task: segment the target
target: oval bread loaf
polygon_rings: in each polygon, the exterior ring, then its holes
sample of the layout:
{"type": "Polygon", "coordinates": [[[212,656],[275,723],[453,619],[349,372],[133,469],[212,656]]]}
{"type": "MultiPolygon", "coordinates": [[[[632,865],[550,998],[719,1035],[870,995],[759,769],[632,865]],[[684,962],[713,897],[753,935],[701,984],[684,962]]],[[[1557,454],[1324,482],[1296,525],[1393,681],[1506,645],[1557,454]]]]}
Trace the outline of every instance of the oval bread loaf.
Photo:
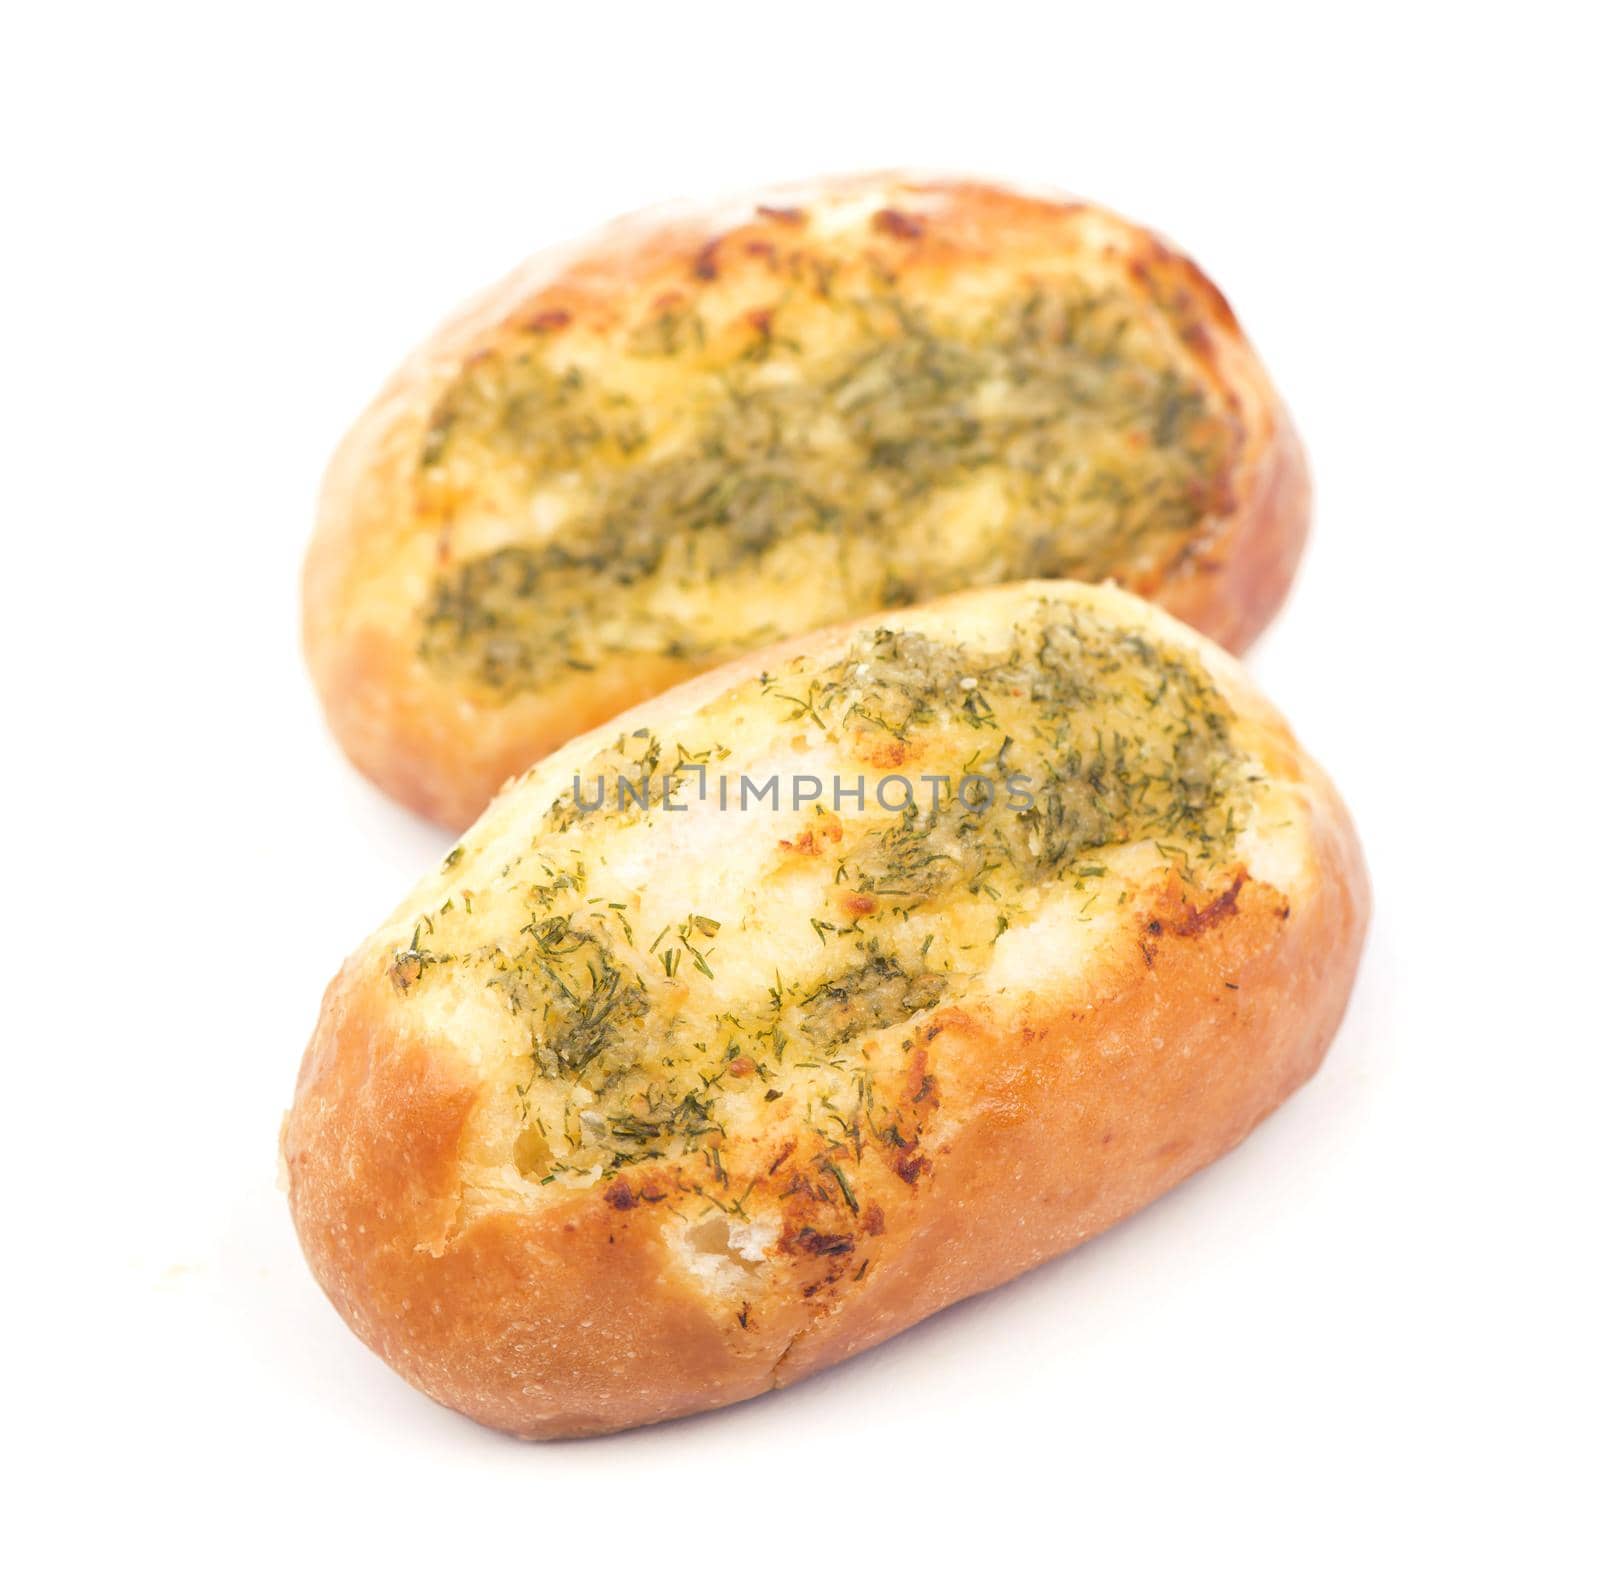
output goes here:
{"type": "Polygon", "coordinates": [[[870,176],[781,191],[700,211],[646,214],[528,265],[442,330],[405,365],[344,442],[329,473],[304,578],[306,653],[334,731],[355,763],[390,794],[454,828],[469,823],[505,779],[571,736],[699,671],[793,633],[980,585],[1037,577],[1114,578],[1238,651],[1264,626],[1284,596],[1306,533],[1309,496],[1300,445],[1223,297],[1193,264],[1146,231],[1088,204],[1038,198],[979,183],[870,176]]]}
{"type": "Polygon", "coordinates": [[[1077,1244],[1143,1205],[1236,1143],[1315,1070],[1343,1013],[1364,935],[1369,898],[1357,839],[1337,794],[1230,656],[1170,617],[1118,589],[1039,582],[974,592],[802,637],[694,680],[567,746],[515,782],[350,960],[328,990],[283,1136],[294,1215],[313,1272],[356,1333],[422,1391],[488,1424],[534,1438],[598,1433],[721,1405],[800,1379],[1077,1244]]]}

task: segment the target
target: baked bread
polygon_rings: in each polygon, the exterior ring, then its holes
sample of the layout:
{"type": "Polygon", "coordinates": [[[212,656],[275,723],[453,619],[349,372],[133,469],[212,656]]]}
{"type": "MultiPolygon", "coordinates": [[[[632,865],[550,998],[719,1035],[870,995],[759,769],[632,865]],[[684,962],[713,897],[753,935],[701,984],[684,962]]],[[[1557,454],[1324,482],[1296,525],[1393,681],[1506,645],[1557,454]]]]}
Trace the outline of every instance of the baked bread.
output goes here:
{"type": "Polygon", "coordinates": [[[1093,207],[973,183],[870,175],[688,212],[650,212],[525,266],[414,354],[350,434],[331,465],[304,578],[306,653],[334,732],[360,770],[412,808],[455,828],[470,823],[504,780],[573,735],[693,674],[790,634],[975,586],[1037,577],[1114,578],[1238,651],[1266,624],[1285,594],[1308,527],[1307,477],[1296,435],[1224,299],[1197,268],[1146,231],[1093,207]]]}
{"type": "Polygon", "coordinates": [[[798,638],[694,680],[566,746],[515,782],[344,967],[327,992],[283,1136],[293,1214],[313,1272],[352,1329],[418,1388],[485,1423],[532,1438],[603,1432],[729,1403],[799,1379],[1079,1243],[1142,1206],[1235,1144],[1315,1070],[1342,1015],[1362,944],[1369,896],[1357,839],[1337,794],[1233,659],[1177,621],[1118,589],[1041,582],[978,591],[798,638]]]}

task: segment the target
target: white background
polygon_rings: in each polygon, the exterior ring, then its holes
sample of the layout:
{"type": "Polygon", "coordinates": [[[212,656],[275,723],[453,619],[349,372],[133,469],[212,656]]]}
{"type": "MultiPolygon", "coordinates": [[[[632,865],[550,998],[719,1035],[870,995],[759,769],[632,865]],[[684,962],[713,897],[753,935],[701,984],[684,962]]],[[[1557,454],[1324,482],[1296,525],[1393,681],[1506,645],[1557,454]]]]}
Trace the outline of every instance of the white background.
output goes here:
{"type": "Polygon", "coordinates": [[[1593,43],[1577,8],[1380,7],[750,4],[739,6],[289,9],[37,8],[4,38],[3,382],[8,889],[4,906],[5,1434],[21,1451],[2,1537],[30,1570],[151,1560],[157,1569],[479,1566],[495,1572],[941,1570],[983,1562],[1072,1571],[1595,1570],[1596,773],[1597,281],[1593,43]],[[823,172],[905,163],[1070,187],[1166,231],[1227,290],[1308,439],[1317,485],[1315,537],[1292,601],[1250,665],[1346,791],[1367,843],[1378,910],[1356,999],[1322,1075],[1237,1153],[1093,1245],[797,1389],[719,1414],[601,1442],[535,1447],[495,1437],[410,1392],[347,1334],[304,1270],[275,1179],[275,1137],[325,979],[447,842],[359,782],[324,733],[297,651],[297,572],[326,455],[392,365],[459,300],[536,248],[644,202],[823,172]]]}

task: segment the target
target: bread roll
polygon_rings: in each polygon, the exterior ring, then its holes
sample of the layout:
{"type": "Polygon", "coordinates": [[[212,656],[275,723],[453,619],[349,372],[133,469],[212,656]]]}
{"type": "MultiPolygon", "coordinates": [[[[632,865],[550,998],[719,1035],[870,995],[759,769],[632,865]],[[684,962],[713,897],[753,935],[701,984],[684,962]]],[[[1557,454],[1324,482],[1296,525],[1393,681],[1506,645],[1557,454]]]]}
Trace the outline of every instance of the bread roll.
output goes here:
{"type": "Polygon", "coordinates": [[[1197,268],[1148,232],[1087,204],[1034,197],[979,183],[873,176],[827,182],[697,211],[646,214],[525,266],[418,350],[351,432],[330,468],[305,575],[305,649],[334,731],[355,764],[394,797],[456,829],[470,823],[503,781],[570,737],[693,674],[794,633],[967,588],[1042,576],[1118,580],[1238,651],[1263,627],[1284,597],[1306,533],[1309,496],[1300,445],[1223,297],[1197,268]]]}
{"type": "Polygon", "coordinates": [[[1139,1208],[1238,1142],[1315,1070],[1343,1013],[1366,927],[1368,891],[1356,836],[1336,792],[1229,655],[1167,615],[1117,589],[1039,582],[973,592],[795,639],[701,677],[570,743],[515,782],[345,965],[327,992],[283,1137],[293,1213],[312,1270],[353,1330],[418,1388],[487,1424],[533,1438],[604,1432],[726,1404],[798,1380],[1079,1243],[1139,1208]]]}

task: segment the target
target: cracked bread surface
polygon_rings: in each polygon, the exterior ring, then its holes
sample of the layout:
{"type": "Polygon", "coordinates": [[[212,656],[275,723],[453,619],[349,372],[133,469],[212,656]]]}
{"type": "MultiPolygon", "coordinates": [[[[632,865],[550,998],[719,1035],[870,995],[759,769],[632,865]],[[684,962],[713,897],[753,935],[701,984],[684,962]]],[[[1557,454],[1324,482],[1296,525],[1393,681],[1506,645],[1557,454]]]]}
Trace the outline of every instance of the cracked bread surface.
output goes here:
{"type": "Polygon", "coordinates": [[[283,1138],[295,1218],[313,1270],[354,1330],[423,1391],[489,1424],[531,1437],[597,1433],[728,1403],[801,1377],[1071,1246],[1141,1206],[1237,1141],[1315,1069],[1344,1009],[1366,921],[1361,854],[1338,796],[1227,654],[1146,604],[1113,588],[1038,582],[970,593],[810,635],[698,678],[567,746],[511,784],[330,985],[283,1138]]]}

